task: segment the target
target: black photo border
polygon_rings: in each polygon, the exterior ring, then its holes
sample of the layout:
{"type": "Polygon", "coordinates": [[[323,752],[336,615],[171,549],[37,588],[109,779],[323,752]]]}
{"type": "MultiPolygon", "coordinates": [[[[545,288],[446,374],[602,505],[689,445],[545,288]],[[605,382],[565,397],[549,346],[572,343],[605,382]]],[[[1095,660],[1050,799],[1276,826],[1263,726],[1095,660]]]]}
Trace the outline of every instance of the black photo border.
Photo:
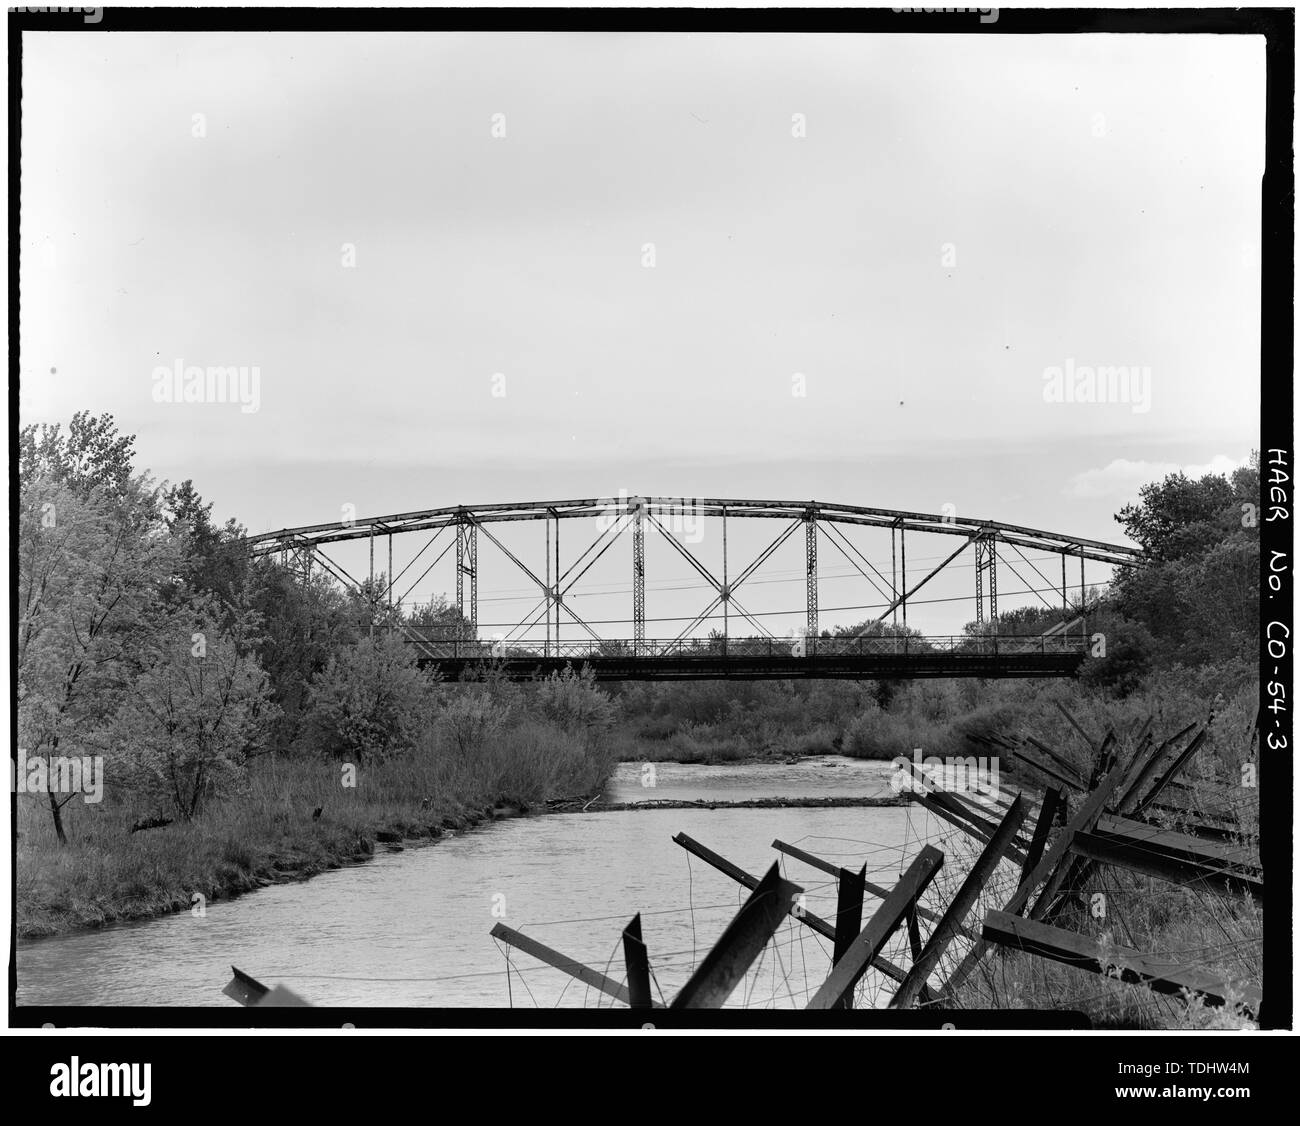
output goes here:
{"type": "MultiPolygon", "coordinates": [[[[1260,750],[1270,747],[1266,773],[1261,769],[1261,857],[1269,875],[1270,896],[1264,926],[1264,1029],[1287,1029],[1293,1026],[1292,995],[1293,736],[1291,718],[1293,675],[1292,483],[1296,472],[1293,427],[1294,168],[1292,151],[1295,11],[1289,8],[1201,9],[1006,9],[988,26],[967,14],[920,14],[883,9],[477,8],[106,8],[99,23],[87,24],[79,11],[9,12],[9,241],[10,653],[16,652],[19,382],[21,106],[23,69],[22,32],[112,33],[134,31],[323,32],[688,32],[997,35],[1109,33],[1258,35],[1264,37],[1266,58],[1266,158],[1261,190],[1261,486],[1266,501],[1260,516],[1261,557],[1260,750]]],[[[101,1029],[514,1029],[635,1029],[645,1026],[644,1014],[623,1010],[531,1010],[509,1009],[112,1007],[16,1006],[16,840],[11,838],[11,948],[8,1003],[10,1027],[101,1029]]],[[[1017,1029],[1080,1028],[1079,1014],[1055,1012],[837,1013],[655,1010],[650,1022],[662,1029],[939,1029],[944,1018],[966,1028],[1017,1029]]],[[[17,753],[17,709],[10,722],[11,756],[17,753]]],[[[16,795],[11,792],[11,831],[16,833],[16,795]]],[[[17,673],[11,661],[11,700],[16,700],[17,673]]]]}

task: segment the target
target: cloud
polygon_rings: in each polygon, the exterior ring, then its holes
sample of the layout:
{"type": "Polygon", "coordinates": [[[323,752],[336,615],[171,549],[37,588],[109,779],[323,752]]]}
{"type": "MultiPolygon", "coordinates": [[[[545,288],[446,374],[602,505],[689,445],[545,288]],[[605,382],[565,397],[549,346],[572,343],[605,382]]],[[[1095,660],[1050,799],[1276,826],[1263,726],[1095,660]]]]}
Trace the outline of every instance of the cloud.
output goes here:
{"type": "Polygon", "coordinates": [[[1104,467],[1086,470],[1071,477],[1064,489],[1065,496],[1080,499],[1135,497],[1142,485],[1159,480],[1172,473],[1182,472],[1191,479],[1198,479],[1207,474],[1228,474],[1248,463],[1248,457],[1234,458],[1224,455],[1217,455],[1209,463],[1182,465],[1172,462],[1135,461],[1117,458],[1104,467]]]}

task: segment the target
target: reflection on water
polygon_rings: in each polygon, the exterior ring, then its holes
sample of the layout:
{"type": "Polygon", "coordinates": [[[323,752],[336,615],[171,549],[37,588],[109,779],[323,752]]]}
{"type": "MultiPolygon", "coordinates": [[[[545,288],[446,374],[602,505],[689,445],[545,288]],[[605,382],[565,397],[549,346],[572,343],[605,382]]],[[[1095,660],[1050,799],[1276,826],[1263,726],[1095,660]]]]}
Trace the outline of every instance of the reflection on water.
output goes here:
{"type": "MultiPolygon", "coordinates": [[[[868,879],[890,885],[925,838],[947,829],[918,806],[890,808],[659,810],[549,815],[498,822],[430,846],[380,855],[365,864],[209,905],[204,919],[185,913],[58,938],[24,942],[18,950],[18,1003],[54,1005],[233,1005],[221,992],[233,963],[269,985],[284,983],[315,1004],[346,1006],[580,1006],[612,1003],[574,980],[488,937],[498,920],[622,981],[621,928],[639,910],[656,984],[669,999],[729,921],[745,894],[736,884],[671,842],[682,831],[759,876],[779,857],[770,844],[777,837],[844,866],[868,865],[868,879]]],[[[886,793],[889,764],[842,761],[835,768],[818,759],[795,766],[693,767],[658,763],[655,796],[701,798],[886,793]]],[[[790,919],[730,1003],[802,1005],[829,966],[829,942],[790,919]]],[[[835,912],[835,887],[827,875],[785,858],[782,871],[806,890],[806,910],[829,919],[835,912]]],[[[620,770],[615,793],[642,792],[637,766],[620,770]]],[[[868,976],[869,996],[880,983],[868,976]]]]}

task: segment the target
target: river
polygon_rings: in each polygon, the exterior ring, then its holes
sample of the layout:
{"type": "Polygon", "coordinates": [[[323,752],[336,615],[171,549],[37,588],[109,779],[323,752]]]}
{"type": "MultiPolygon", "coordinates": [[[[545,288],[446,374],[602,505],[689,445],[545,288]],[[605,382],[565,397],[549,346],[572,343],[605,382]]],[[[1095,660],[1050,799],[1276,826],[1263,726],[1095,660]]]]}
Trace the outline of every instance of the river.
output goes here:
{"type": "MultiPolygon", "coordinates": [[[[283,984],[314,1004],[347,1007],[568,1007],[610,1005],[613,1001],[488,935],[498,920],[622,981],[621,927],[640,911],[658,998],[670,999],[734,914],[745,894],[739,886],[671,841],[682,831],[758,876],[779,858],[784,875],[805,888],[807,910],[828,919],[835,915],[835,886],[828,876],[771,849],[776,837],[843,866],[868,868],[867,879],[891,885],[925,839],[942,828],[919,806],[855,808],[655,809],[532,816],[494,822],[424,847],[380,852],[367,862],[208,905],[201,919],[188,912],[18,944],[17,1005],[235,1005],[221,993],[233,964],[268,985],[283,984]]],[[[822,755],[797,763],[708,766],[656,763],[652,779],[638,763],[621,765],[606,796],[620,802],[660,799],[726,800],[886,795],[892,770],[889,764],[822,755]]],[[[791,918],[731,999],[731,1005],[801,1007],[826,975],[831,944],[791,918]]],[[[873,972],[864,979],[862,1004],[873,1004],[889,994],[873,972]]]]}

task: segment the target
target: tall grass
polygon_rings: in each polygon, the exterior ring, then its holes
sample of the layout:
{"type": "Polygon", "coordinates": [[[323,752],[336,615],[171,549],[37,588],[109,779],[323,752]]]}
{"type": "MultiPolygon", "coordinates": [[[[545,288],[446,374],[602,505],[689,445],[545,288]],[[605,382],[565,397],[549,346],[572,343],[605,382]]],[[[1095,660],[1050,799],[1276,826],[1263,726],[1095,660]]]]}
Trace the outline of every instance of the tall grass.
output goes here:
{"type": "MultiPolygon", "coordinates": [[[[1130,948],[1161,961],[1205,972],[1222,980],[1262,984],[1262,907],[1248,896],[1221,898],[1108,865],[1092,878],[1087,902],[1057,919],[1055,925],[1098,941],[1104,948],[1130,948]]],[[[1157,994],[1151,990],[1034,955],[998,949],[988,953],[955,997],[960,1008],[1025,1008],[1081,1011],[1095,1027],[1133,1029],[1251,1028],[1255,1024],[1238,1004],[1210,1008],[1196,998],[1157,994]]],[[[1113,965],[1122,966],[1125,957],[1117,951],[1113,965]]]]}
{"type": "Polygon", "coordinates": [[[17,925],[20,936],[41,935],[193,907],[196,894],[213,901],[290,876],[306,876],[369,856],[380,837],[429,837],[479,822],[497,802],[533,807],[550,797],[586,795],[600,789],[613,766],[613,756],[590,740],[535,719],[506,728],[481,748],[458,748],[434,729],[415,750],[355,770],[355,785],[346,785],[342,763],[312,759],[267,757],[253,762],[244,788],[215,803],[194,820],[134,833],[130,830],[142,811],[121,798],[90,806],[75,798],[64,809],[70,844],[58,846],[42,794],[18,796],[17,925]]]}
{"type": "MultiPolygon", "coordinates": [[[[1097,865],[1089,876],[1085,892],[1054,924],[1095,940],[1105,948],[1127,948],[1175,966],[1203,971],[1223,981],[1262,985],[1263,906],[1247,894],[1221,896],[1202,889],[1180,886],[1113,865],[1097,865]]],[[[1173,997],[1032,955],[1000,950],[985,958],[955,998],[960,1007],[1010,1007],[1073,1009],[1082,1011],[1096,1027],[1133,1028],[1254,1028],[1253,1020],[1230,993],[1227,1006],[1209,1007],[1195,997],[1173,997]]],[[[1190,786],[1178,800],[1195,818],[1200,810],[1221,816],[1227,807],[1238,845],[1251,848],[1259,835],[1258,788],[1244,784],[1236,765],[1250,757],[1253,746],[1235,702],[1217,713],[1210,741],[1184,776],[1190,786]]],[[[1167,828],[1179,829],[1180,815],[1161,813],[1156,819],[1167,828]]],[[[1123,966],[1126,955],[1117,950],[1112,965],[1123,966]]]]}

